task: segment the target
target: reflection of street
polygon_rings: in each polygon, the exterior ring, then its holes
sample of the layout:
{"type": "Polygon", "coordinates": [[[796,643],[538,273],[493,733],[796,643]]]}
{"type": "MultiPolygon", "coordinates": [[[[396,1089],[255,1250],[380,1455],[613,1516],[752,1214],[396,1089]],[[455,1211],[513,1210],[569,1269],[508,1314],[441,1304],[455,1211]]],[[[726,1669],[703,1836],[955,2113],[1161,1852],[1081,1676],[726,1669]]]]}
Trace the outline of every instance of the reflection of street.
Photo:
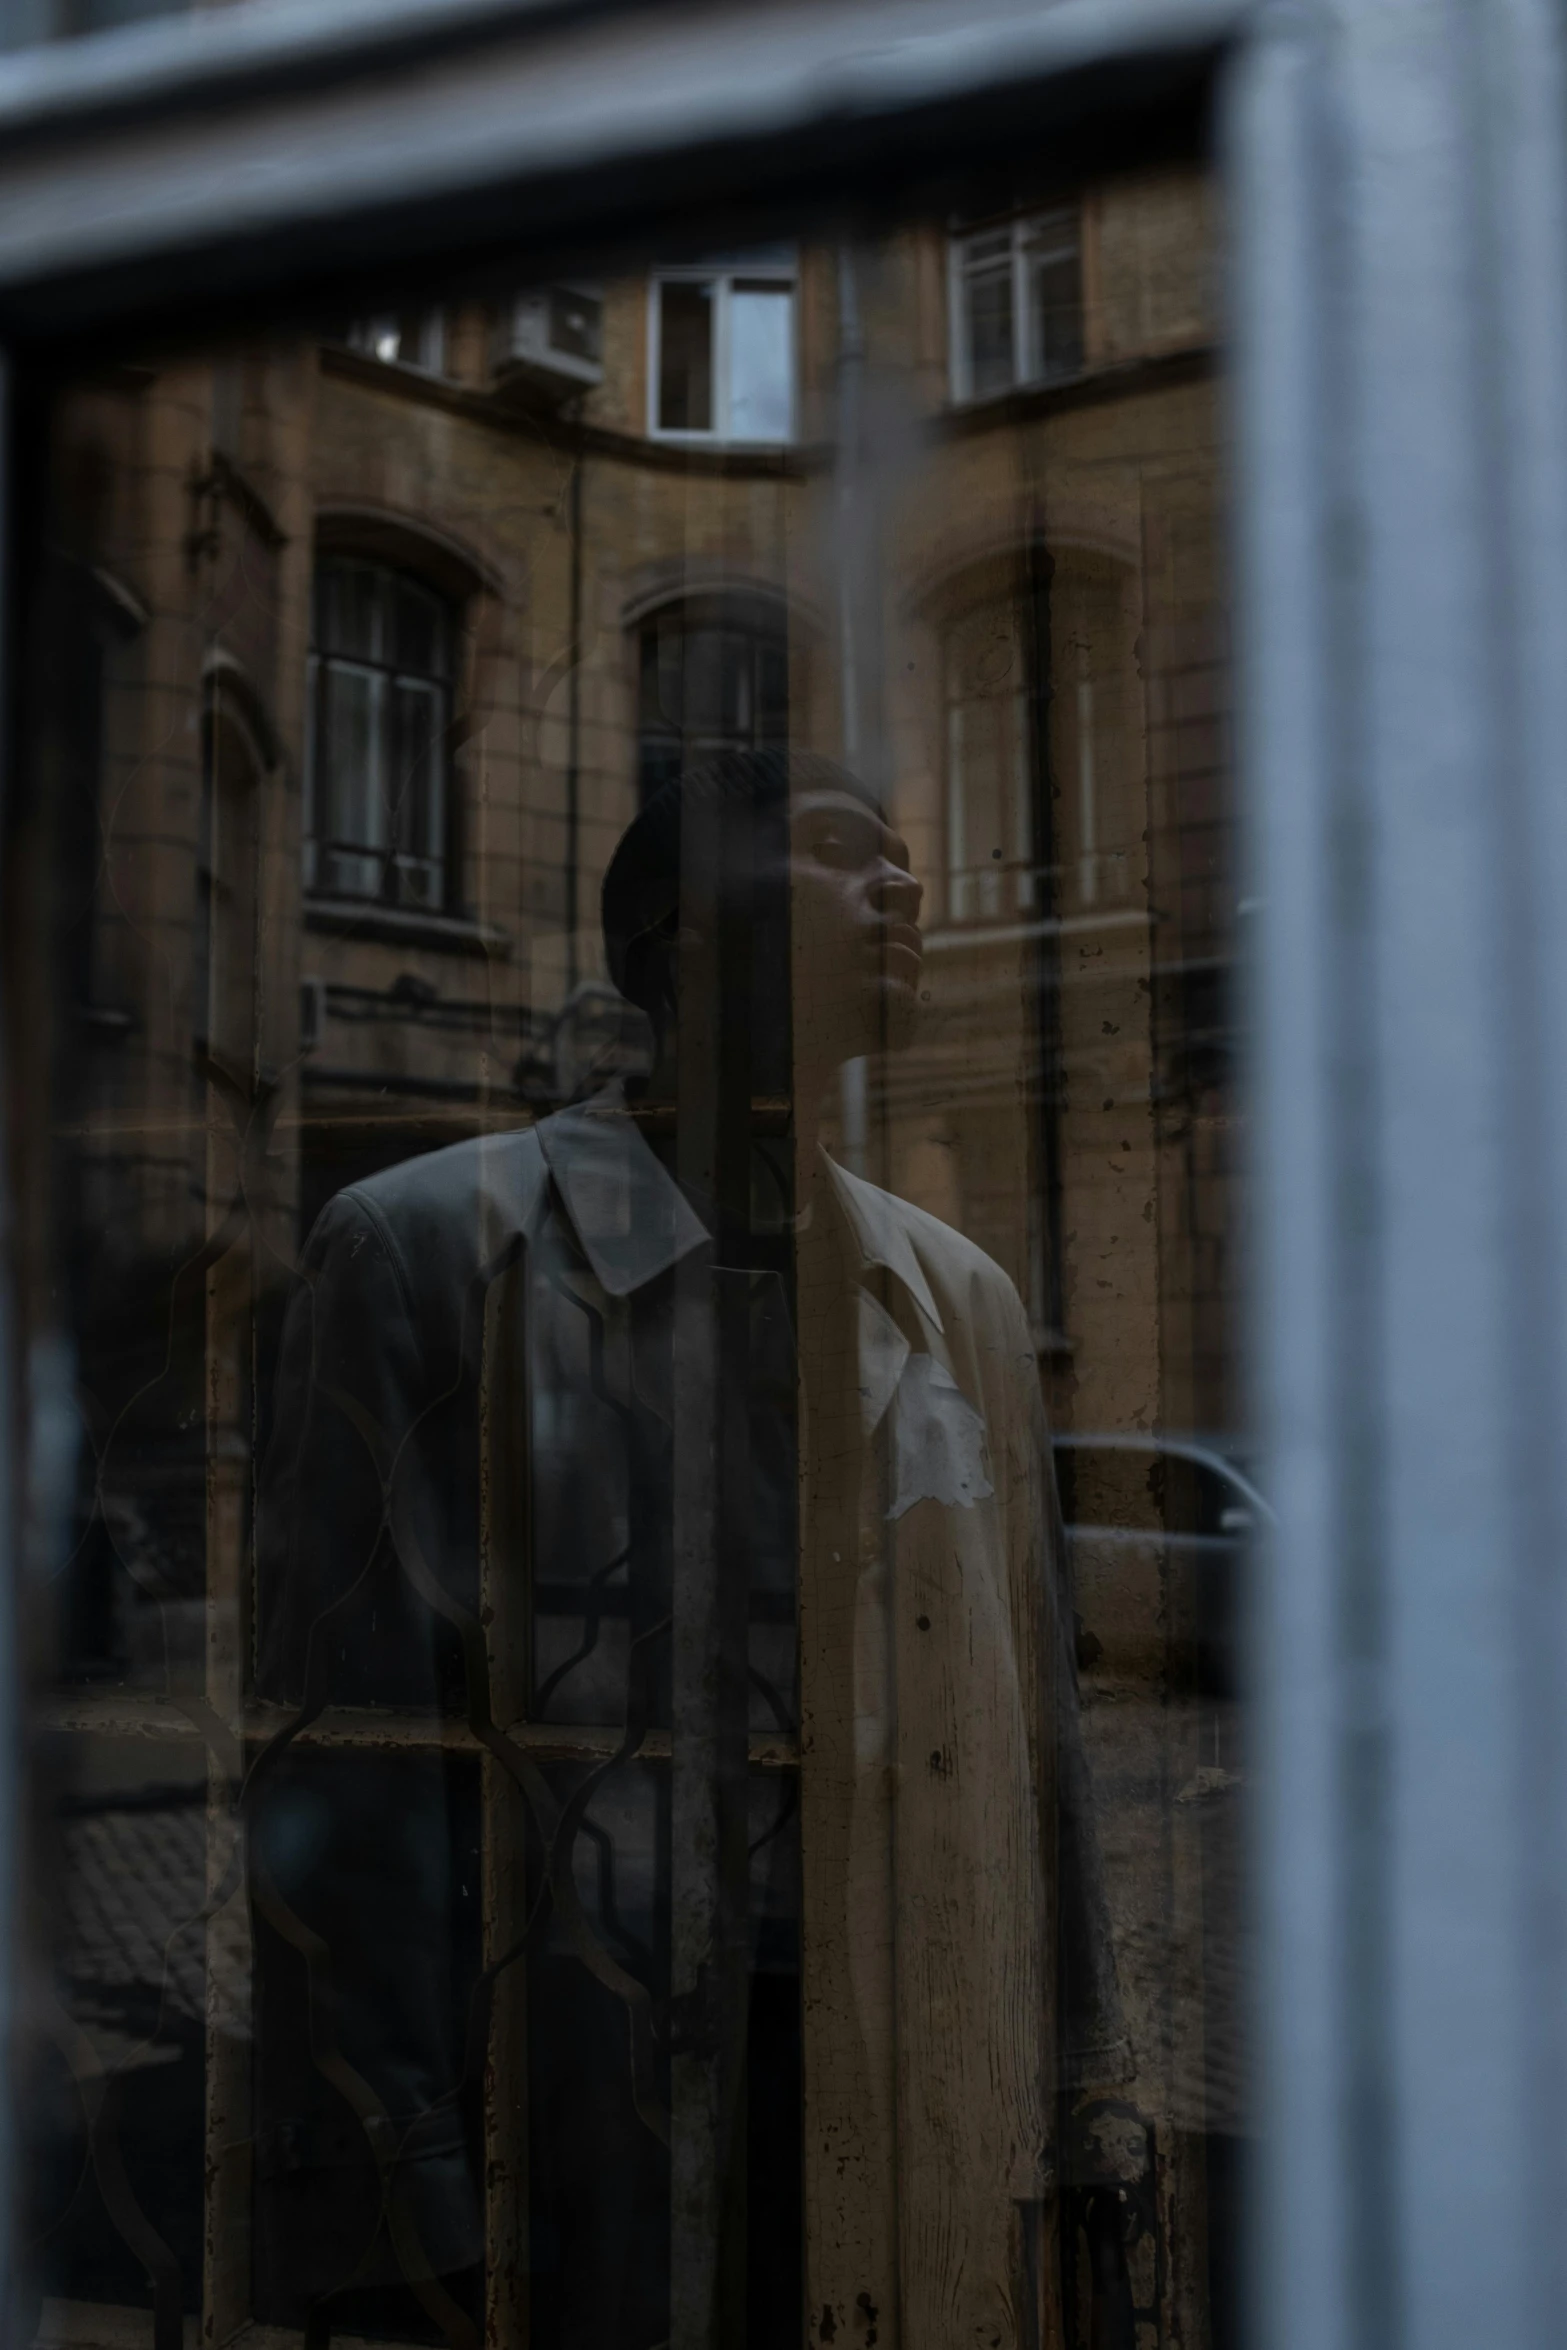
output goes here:
{"type": "Polygon", "coordinates": [[[1124,1472],[1114,1489],[1138,1503],[1126,1515],[1166,1524],[1068,1523],[1082,1710],[1120,1987],[1134,2064],[1127,2099],[1149,2128],[1152,2159],[1121,2156],[1132,2223],[1119,2228],[1134,2306],[1152,2304],[1158,2259],[1182,2234],[1181,2204],[1203,2180],[1208,2308],[1217,2350],[1225,2350],[1239,2321],[1231,2239],[1239,2150],[1250,2128],[1246,2025],[1250,1988],[1243,1873],[1246,1846],[1240,1639],[1254,1530],[1272,1518],[1267,1502],[1224,1450],[1210,1441],[1099,1433],[1057,1440],[1065,1490],[1105,1494],[1104,1466],[1124,1472]]]}
{"type": "Polygon", "coordinates": [[[204,2015],[206,1967],[229,1979],[246,1951],[243,1918],[230,1903],[210,1923],[203,1920],[208,1841],[204,1789],[150,1788],[63,1819],[60,1829],[61,1932],[58,1961],[73,2012],[86,2027],[106,2067],[171,2061],[174,2051],[159,2045],[162,2024],[200,2023],[204,2015]]]}
{"type": "Polygon", "coordinates": [[[1056,1440],[1069,1494],[1094,1455],[1139,1463],[1155,1485],[1144,1512],[1174,1521],[1162,1527],[1069,1523],[1080,1683],[1115,1930],[1117,1959],[1142,2090],[1174,2129],[1234,2132],[1244,2127],[1239,1879],[1244,1770],[1241,1740],[1242,1635],[1255,1529],[1272,1518],[1268,1502],[1227,1452],[1210,1440],[1091,1434],[1056,1440]],[[1171,1468],[1192,1473],[1184,1487],[1166,1483],[1171,1468]]]}
{"type": "Polygon", "coordinates": [[[57,1972],[60,2024],[44,2061],[38,2096],[57,2113],[59,2128],[29,2192],[31,2227],[46,2241],[68,2227],[73,2248],[72,2282],[85,2297],[123,2304],[143,2299],[145,2271],[110,2216],[87,2130],[111,2129],[143,2214],[186,2278],[185,2307],[198,2310],[202,2223],[201,2176],[192,2154],[203,2111],[208,1967],[215,1995],[228,1985],[227,2014],[211,2019],[217,2031],[240,2038],[246,2023],[231,1995],[249,1963],[244,1904],[232,1902],[206,1923],[208,1843],[205,1784],[177,1783],[119,1787],[75,1802],[58,1824],[57,1972]]]}
{"type": "Polygon", "coordinates": [[[1196,1757],[1221,1745],[1233,1747],[1234,1715],[1219,1723],[1208,1708],[1096,1677],[1084,1677],[1084,1735],[1094,1784],[1118,1974],[1137,2071],[1131,2093],[1141,2108],[1168,2130],[1236,2132],[1245,2126],[1241,1987],[1246,1963],[1238,1937],[1241,1851],[1240,1776],[1232,1767],[1201,1764],[1196,1757]]]}

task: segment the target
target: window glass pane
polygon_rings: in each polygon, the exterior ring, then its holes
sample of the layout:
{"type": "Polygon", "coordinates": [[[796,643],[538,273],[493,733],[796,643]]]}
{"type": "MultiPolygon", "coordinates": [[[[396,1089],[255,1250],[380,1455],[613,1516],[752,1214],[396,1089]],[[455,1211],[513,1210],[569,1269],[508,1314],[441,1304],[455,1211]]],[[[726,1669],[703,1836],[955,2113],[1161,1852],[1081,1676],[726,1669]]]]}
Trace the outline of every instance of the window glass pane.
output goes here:
{"type": "Polygon", "coordinates": [[[1011,240],[1009,235],[998,252],[996,239],[977,240],[966,257],[963,280],[970,395],[979,399],[1010,388],[1015,374],[1011,240]]]}
{"type": "Polygon", "coordinates": [[[551,288],[548,295],[551,345],[585,363],[596,365],[602,360],[602,303],[598,295],[576,287],[551,288]]]}
{"type": "Polygon", "coordinates": [[[311,664],[306,873],[312,885],[337,892],[372,896],[434,908],[442,903],[446,878],[444,847],[447,688],[442,684],[453,627],[444,599],[406,574],[371,564],[330,558],[317,568],[314,599],[317,642],[366,649],[379,664],[374,669],[333,656],[311,664]],[[390,865],[379,852],[388,847],[396,852],[390,865]]]}
{"type": "Polygon", "coordinates": [[[787,740],[789,728],[789,673],[788,648],[783,629],[777,627],[758,634],[754,641],[756,650],[755,720],[758,742],[777,743],[787,740]]]}
{"type": "Polygon", "coordinates": [[[46,527],[26,551],[23,750],[11,858],[8,1068],[20,1099],[17,1281],[37,1477],[22,1601],[38,1685],[27,1754],[36,2004],[23,2031],[28,2346],[155,2350],[178,2339],[689,2350],[693,2307],[745,2350],[1238,2350],[1237,2197],[1254,2130],[1243,2028],[1243,1624],[1264,1520],[1237,1357],[1246,1103],[1234,1074],[1247,968],[1231,796],[1222,386],[1210,361],[1203,170],[1162,165],[1048,204],[943,186],[885,234],[829,219],[773,257],[642,253],[562,257],[597,288],[602,382],[568,348],[547,253],[482,300],[455,262],[447,316],[462,398],[285,317],[258,321],[253,348],[105,349],[56,396],[35,458],[46,527]],[[1095,219],[1096,351],[1189,350],[1179,367],[1105,369],[1087,402],[1017,385],[1082,363],[1076,218],[1095,219]],[[1017,396],[954,410],[942,333],[973,337],[974,387],[1017,396]]]}
{"type": "Polygon", "coordinates": [[[446,673],[446,633],[440,600],[408,579],[399,578],[392,585],[395,634],[395,666],[402,671],[424,676],[440,677],[446,673]]]}
{"type": "Polygon", "coordinates": [[[438,309],[412,309],[401,312],[375,316],[352,324],[346,337],[351,347],[385,363],[413,366],[434,374],[443,371],[445,352],[444,314],[438,309]]]}
{"type": "Polygon", "coordinates": [[[730,399],[728,430],[730,439],[781,442],[793,437],[793,289],[736,280],[729,299],[730,399]]]}
{"type": "Polygon", "coordinates": [[[381,675],[329,661],[317,672],[324,699],[323,768],[318,787],[325,814],[327,856],[323,873],[326,887],[374,892],[379,888],[380,858],[351,853],[356,850],[379,850],[386,838],[387,804],[383,773],[385,681],[381,675]]]}
{"type": "Polygon", "coordinates": [[[1034,346],[1033,368],[1041,380],[1050,381],[1077,372],[1082,363],[1083,338],[1081,266],[1076,212],[1062,211],[1042,216],[1028,232],[1025,249],[1034,346]]]}
{"type": "Polygon", "coordinates": [[[316,599],[317,648],[321,651],[371,661],[385,659],[385,591],[381,573],[364,564],[329,563],[322,566],[318,576],[316,599]]]}
{"type": "Polygon", "coordinates": [[[948,671],[948,906],[955,919],[1010,916],[1032,903],[1033,784],[1028,732],[1031,721],[1025,610],[1013,599],[965,616],[950,632],[946,652],[948,671]]]}
{"type": "Polygon", "coordinates": [[[666,282],[655,289],[660,308],[658,422],[661,430],[704,431],[713,430],[714,289],[708,284],[666,282]]]}
{"type": "Polygon", "coordinates": [[[390,830],[398,848],[408,886],[405,893],[426,903],[438,903],[443,810],[440,786],[443,725],[443,697],[437,688],[399,680],[394,689],[394,755],[390,830]]]}
{"type": "Polygon", "coordinates": [[[646,791],[678,770],[683,759],[786,742],[789,734],[788,657],[785,617],[775,605],[743,606],[738,598],[727,626],[716,620],[706,599],[667,607],[642,631],[640,770],[646,791]]]}

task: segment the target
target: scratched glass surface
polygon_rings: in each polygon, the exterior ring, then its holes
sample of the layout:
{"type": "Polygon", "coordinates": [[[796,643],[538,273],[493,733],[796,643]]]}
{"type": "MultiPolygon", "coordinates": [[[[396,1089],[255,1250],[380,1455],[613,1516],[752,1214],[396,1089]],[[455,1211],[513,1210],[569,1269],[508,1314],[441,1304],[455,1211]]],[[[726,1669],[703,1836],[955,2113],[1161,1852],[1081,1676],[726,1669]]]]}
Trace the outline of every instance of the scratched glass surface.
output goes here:
{"type": "Polygon", "coordinates": [[[1173,166],[1079,185],[1009,180],[877,240],[846,234],[398,308],[104,368],[59,392],[38,458],[24,765],[5,862],[28,1387],[31,1886],[24,2080],[28,2325],[42,2344],[425,2342],[583,2349],[1232,2350],[1244,2146],[1238,1634],[1259,1521],[1238,1378],[1237,979],[1245,932],[1233,832],[1212,213],[1203,173],[1173,166]]]}

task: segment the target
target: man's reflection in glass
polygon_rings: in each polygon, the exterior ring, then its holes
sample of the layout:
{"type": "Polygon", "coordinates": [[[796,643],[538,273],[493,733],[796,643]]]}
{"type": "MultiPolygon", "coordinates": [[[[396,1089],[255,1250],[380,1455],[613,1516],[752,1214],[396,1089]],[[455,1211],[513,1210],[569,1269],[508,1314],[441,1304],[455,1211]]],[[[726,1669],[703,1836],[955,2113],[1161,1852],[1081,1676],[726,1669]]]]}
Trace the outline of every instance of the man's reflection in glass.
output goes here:
{"type": "MultiPolygon", "coordinates": [[[[1063,1631],[1059,1535],[1032,1341],[1011,1283],[961,1235],[833,1162],[817,1133],[843,1063],[905,1042],[918,1011],[920,894],[905,847],[859,781],[822,758],[734,753],[659,791],[616,848],[602,892],[609,974],[653,1026],[656,1065],[631,1102],[616,1088],[519,1131],[417,1158],[335,1197],[310,1237],[286,1333],[258,1525],[259,1685],[311,1721],[327,1707],[464,1718],[494,1750],[517,1718],[639,1737],[670,1727],[674,1302],[681,1270],[734,1242],[737,1206],[682,1183],[666,1105],[680,1098],[682,972],[692,967],[680,874],[687,826],[720,818],[744,874],[750,1091],[788,1093],[788,1131],[756,1134],[740,1218],[749,1302],[745,1422],[750,1729],[795,1730],[797,1556],[806,1660],[804,1855],[789,1774],[752,1774],[746,2335],[754,2346],[799,2341],[801,1867],[806,1998],[833,2009],[842,2062],[809,2084],[815,2121],[841,2154],[845,2208],[895,2200],[907,2342],[1016,2341],[1053,2335],[1045,2258],[1059,2095],[1116,2076],[1119,2027],[1063,1631]]],[[[262,2222],[287,2249],[292,2307],[404,2277],[450,2334],[474,2303],[485,2238],[474,2115],[484,2046],[472,1781],[386,1721],[379,1749],[290,1745],[258,1775],[253,1850],[263,1965],[262,2222]]],[[[585,1763],[522,1762],[511,1753],[524,1810],[528,2079],[514,2086],[528,2144],[531,2325],[535,2342],[648,2350],[668,2337],[669,1772],[625,1759],[572,1811],[585,1763]]]]}

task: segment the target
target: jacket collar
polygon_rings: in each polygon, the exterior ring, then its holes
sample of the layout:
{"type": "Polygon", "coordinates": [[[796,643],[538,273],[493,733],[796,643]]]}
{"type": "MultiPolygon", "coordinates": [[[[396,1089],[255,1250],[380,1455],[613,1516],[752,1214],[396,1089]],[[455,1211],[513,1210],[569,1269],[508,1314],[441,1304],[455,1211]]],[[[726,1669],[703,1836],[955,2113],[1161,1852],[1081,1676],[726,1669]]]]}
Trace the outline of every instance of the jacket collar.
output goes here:
{"type": "Polygon", "coordinates": [[[932,1332],[939,1336],[944,1329],[938,1305],[908,1233],[904,1204],[879,1187],[841,1167],[823,1150],[822,1155],[839,1206],[859,1254],[861,1275],[877,1268],[891,1274],[909,1293],[932,1332]]]}
{"type": "MultiPolygon", "coordinates": [[[[617,1089],[543,1119],[534,1130],[571,1228],[604,1292],[619,1299],[655,1280],[711,1238],[701,1220],[629,1116],[617,1089]]],[[[823,1150],[822,1157],[850,1238],[859,1258],[858,1275],[881,1269],[902,1284],[934,1336],[944,1334],[940,1311],[896,1200],[879,1187],[841,1167],[823,1150]]]]}
{"type": "Polygon", "coordinates": [[[540,1122],[534,1130],[567,1219],[603,1290],[618,1299],[658,1278],[710,1237],[703,1223],[639,1131],[616,1093],[565,1109],[540,1122]]]}

